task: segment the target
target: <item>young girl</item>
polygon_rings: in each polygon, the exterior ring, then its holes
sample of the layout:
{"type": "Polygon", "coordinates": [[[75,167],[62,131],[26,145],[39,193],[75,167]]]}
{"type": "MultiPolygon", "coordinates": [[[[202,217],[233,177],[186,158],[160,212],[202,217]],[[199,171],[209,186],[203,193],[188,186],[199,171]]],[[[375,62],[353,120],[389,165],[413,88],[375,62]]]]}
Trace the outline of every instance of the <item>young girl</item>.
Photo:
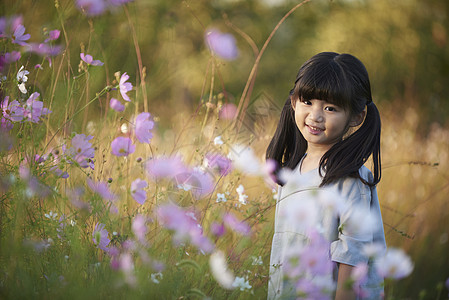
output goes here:
{"type": "Polygon", "coordinates": [[[278,126],[266,152],[266,158],[275,160],[279,167],[276,173],[280,185],[276,207],[275,228],[272,245],[268,299],[286,299],[310,296],[304,290],[298,291],[298,283],[287,276],[286,262],[290,257],[292,249],[297,251],[310,242],[310,236],[293,226],[290,218],[286,220],[285,215],[302,201],[310,200],[311,194],[304,191],[327,189],[333,191],[345,202],[344,210],[337,214],[329,213],[323,210],[319,212],[319,231],[327,240],[330,246],[326,254],[336,266],[329,276],[333,276],[337,283],[335,295],[335,299],[354,299],[358,297],[365,299],[380,299],[383,294],[383,279],[378,276],[372,261],[364,253],[365,246],[376,245],[383,251],[386,247],[381,215],[376,188],[381,176],[380,145],[380,136],[381,126],[379,113],[372,99],[368,74],[362,62],[352,55],[326,52],[315,55],[301,66],[293,88],[283,108],[278,126]],[[372,223],[369,230],[362,233],[353,233],[344,226],[357,212],[358,207],[369,210],[372,223]],[[355,289],[362,292],[356,294],[347,283],[354,267],[362,262],[368,265],[367,278],[355,289]],[[284,184],[280,175],[282,167],[291,169],[290,178],[295,178],[295,185],[284,184]],[[374,176],[363,164],[372,156],[374,176]]]}

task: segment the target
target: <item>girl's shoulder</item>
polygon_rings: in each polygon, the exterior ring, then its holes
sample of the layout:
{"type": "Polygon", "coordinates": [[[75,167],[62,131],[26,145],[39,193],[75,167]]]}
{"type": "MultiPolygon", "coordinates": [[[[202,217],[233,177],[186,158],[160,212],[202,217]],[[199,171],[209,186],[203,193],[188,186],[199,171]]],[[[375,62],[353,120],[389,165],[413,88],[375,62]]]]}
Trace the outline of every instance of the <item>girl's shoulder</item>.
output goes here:
{"type": "Polygon", "coordinates": [[[374,178],[370,169],[363,165],[363,166],[360,167],[359,172],[360,177],[364,180],[368,182],[372,182],[374,178]]]}
{"type": "Polygon", "coordinates": [[[373,177],[372,173],[368,167],[362,166],[359,170],[359,174],[360,178],[352,177],[346,177],[341,179],[336,182],[334,186],[339,192],[339,193],[345,197],[367,197],[371,195],[372,189],[369,185],[364,183],[363,181],[368,182],[373,182],[373,177]]]}

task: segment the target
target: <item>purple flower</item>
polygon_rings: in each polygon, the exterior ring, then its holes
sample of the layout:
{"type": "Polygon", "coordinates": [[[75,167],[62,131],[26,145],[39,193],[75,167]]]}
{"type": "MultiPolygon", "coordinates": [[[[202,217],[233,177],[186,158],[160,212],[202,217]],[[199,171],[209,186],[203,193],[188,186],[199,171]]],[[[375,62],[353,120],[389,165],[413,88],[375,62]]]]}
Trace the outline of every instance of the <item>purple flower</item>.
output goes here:
{"type": "Polygon", "coordinates": [[[211,51],[220,57],[226,60],[232,60],[238,57],[238,50],[236,45],[236,41],[233,35],[229,34],[224,34],[219,31],[215,29],[213,29],[206,32],[205,40],[207,45],[211,51]]]}
{"type": "Polygon", "coordinates": [[[141,244],[146,245],[147,243],[145,237],[148,231],[147,224],[147,218],[139,214],[134,217],[132,224],[132,228],[133,232],[141,244]]]}
{"type": "Polygon", "coordinates": [[[124,111],[125,107],[120,101],[115,98],[111,98],[110,103],[110,107],[116,111],[120,112],[124,111]]]}
{"type": "Polygon", "coordinates": [[[92,209],[90,204],[85,202],[81,200],[81,198],[84,193],[84,188],[79,187],[77,188],[67,190],[67,195],[72,205],[81,210],[85,210],[86,211],[91,212],[92,209]]]}
{"type": "Polygon", "coordinates": [[[53,30],[49,32],[48,38],[44,40],[44,43],[46,43],[50,41],[53,41],[58,39],[60,35],[60,31],[58,30],[53,30]]]}
{"type": "Polygon", "coordinates": [[[38,123],[40,118],[52,112],[46,108],[43,107],[43,102],[38,100],[35,100],[41,95],[37,92],[32,93],[26,103],[24,114],[24,117],[28,118],[28,120],[34,123],[38,123]]]}
{"type": "Polygon", "coordinates": [[[108,246],[111,240],[108,237],[108,232],[105,228],[104,230],[105,225],[101,223],[97,223],[94,230],[92,234],[93,238],[92,239],[97,248],[101,249],[104,251],[108,252],[109,250],[108,246]]]}
{"type": "Polygon", "coordinates": [[[144,189],[145,188],[149,185],[148,184],[146,181],[139,179],[135,179],[131,184],[131,194],[135,201],[142,205],[145,203],[146,199],[146,193],[144,189]]]}
{"type": "Polygon", "coordinates": [[[187,171],[187,167],[184,165],[179,156],[174,156],[170,157],[162,157],[154,158],[146,163],[146,170],[149,175],[154,178],[168,178],[172,179],[178,174],[187,171]]]}
{"type": "Polygon", "coordinates": [[[22,16],[13,16],[8,18],[4,17],[0,17],[0,37],[7,37],[11,35],[10,32],[14,32],[23,22],[23,20],[22,16]]]}
{"type": "Polygon", "coordinates": [[[151,130],[154,126],[154,122],[149,119],[151,115],[147,112],[144,112],[139,114],[136,118],[135,123],[135,134],[137,139],[142,143],[150,143],[150,139],[154,136],[151,132],[151,130]]]}
{"type": "Polygon", "coordinates": [[[178,186],[179,187],[191,191],[195,198],[201,198],[209,194],[213,191],[214,187],[214,183],[212,178],[210,174],[202,171],[198,168],[194,168],[194,169],[175,175],[174,179],[178,186]]]}
{"type": "Polygon", "coordinates": [[[99,60],[93,60],[93,58],[92,56],[88,54],[80,53],[80,57],[83,61],[89,65],[96,66],[102,66],[104,63],[99,60]]]}
{"type": "Polygon", "coordinates": [[[88,137],[84,134],[76,134],[72,139],[71,144],[72,142],[72,147],[68,150],[66,154],[67,154],[83,168],[89,167],[94,171],[94,165],[93,160],[95,153],[95,151],[90,141],[94,137],[90,135],[88,137]]]}
{"type": "Polygon", "coordinates": [[[228,213],[223,216],[223,220],[224,224],[232,230],[240,234],[245,236],[250,235],[251,231],[250,227],[244,222],[243,221],[239,221],[232,213],[228,213]]]}
{"type": "Polygon", "coordinates": [[[110,6],[119,6],[133,1],[134,0],[108,0],[110,6]]]}
{"type": "Polygon", "coordinates": [[[25,32],[25,28],[23,25],[19,25],[14,31],[13,35],[12,36],[12,43],[14,43],[24,46],[28,44],[24,41],[26,41],[31,38],[30,34],[24,34],[25,32]]]}
{"type": "Polygon", "coordinates": [[[49,57],[58,55],[62,50],[63,47],[60,45],[55,45],[51,46],[47,44],[43,43],[38,44],[36,43],[30,43],[29,46],[28,51],[30,51],[36,53],[37,55],[49,57]]]}
{"type": "Polygon", "coordinates": [[[112,155],[113,154],[117,156],[127,156],[135,151],[136,146],[133,144],[130,138],[120,136],[113,140],[111,144],[112,151],[112,155]]]}
{"type": "Polygon", "coordinates": [[[237,108],[235,104],[231,103],[227,103],[229,104],[224,104],[221,108],[219,112],[219,115],[220,119],[228,120],[232,120],[235,116],[237,112],[237,108]]]}
{"type": "Polygon", "coordinates": [[[77,0],[76,3],[77,7],[81,10],[86,14],[90,16],[96,16],[101,14],[105,11],[106,7],[106,4],[104,0],[77,0]]]}
{"type": "Polygon", "coordinates": [[[220,236],[224,235],[225,231],[226,231],[224,225],[225,224],[218,224],[220,223],[213,222],[211,225],[210,229],[212,234],[216,236],[216,237],[220,237],[220,236]]]}
{"type": "Polygon", "coordinates": [[[122,74],[120,78],[119,85],[120,92],[122,96],[125,101],[131,101],[128,95],[127,96],[127,92],[131,91],[133,87],[131,83],[127,82],[126,82],[129,78],[129,74],[128,76],[126,72],[122,74]]]}
{"type": "Polygon", "coordinates": [[[93,181],[89,178],[87,178],[87,183],[89,187],[93,192],[98,194],[104,199],[110,201],[114,201],[118,198],[115,194],[111,192],[107,184],[107,183],[101,181],[99,182],[95,182],[93,181]]]}
{"type": "Polygon", "coordinates": [[[175,244],[178,245],[185,241],[189,241],[203,251],[209,254],[214,248],[214,246],[207,237],[203,235],[201,226],[197,222],[195,216],[190,212],[184,210],[172,203],[168,203],[159,206],[156,211],[162,225],[168,229],[174,231],[173,239],[175,244]]]}
{"type": "Polygon", "coordinates": [[[20,106],[20,104],[17,100],[13,100],[13,101],[9,103],[9,96],[6,96],[4,100],[2,102],[0,107],[1,107],[2,114],[4,118],[13,122],[15,122],[22,121],[24,118],[25,109],[20,106]]]}
{"type": "Polygon", "coordinates": [[[232,161],[227,158],[219,154],[215,154],[209,153],[205,155],[205,165],[210,168],[215,169],[218,171],[221,176],[225,176],[231,172],[232,168],[232,161]]]}
{"type": "Polygon", "coordinates": [[[10,63],[18,61],[21,57],[21,53],[17,51],[13,51],[11,52],[5,53],[3,57],[2,55],[2,60],[4,60],[4,62],[9,64],[10,63]]]}
{"type": "Polygon", "coordinates": [[[0,20],[0,38],[5,37],[6,37],[7,33],[6,35],[7,19],[5,17],[1,17],[0,20]]]}

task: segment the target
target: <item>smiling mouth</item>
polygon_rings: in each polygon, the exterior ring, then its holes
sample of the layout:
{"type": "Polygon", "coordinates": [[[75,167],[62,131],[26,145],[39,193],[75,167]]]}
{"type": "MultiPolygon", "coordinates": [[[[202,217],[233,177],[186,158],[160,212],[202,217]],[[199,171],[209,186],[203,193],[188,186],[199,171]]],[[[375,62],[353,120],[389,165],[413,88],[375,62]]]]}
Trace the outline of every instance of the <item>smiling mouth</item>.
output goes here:
{"type": "Polygon", "coordinates": [[[322,128],[317,127],[309,125],[306,124],[307,128],[308,128],[310,133],[314,134],[318,134],[323,131],[325,130],[322,128]]]}
{"type": "Polygon", "coordinates": [[[306,124],[306,126],[313,130],[314,131],[324,131],[324,129],[322,128],[317,127],[309,125],[306,124]]]}

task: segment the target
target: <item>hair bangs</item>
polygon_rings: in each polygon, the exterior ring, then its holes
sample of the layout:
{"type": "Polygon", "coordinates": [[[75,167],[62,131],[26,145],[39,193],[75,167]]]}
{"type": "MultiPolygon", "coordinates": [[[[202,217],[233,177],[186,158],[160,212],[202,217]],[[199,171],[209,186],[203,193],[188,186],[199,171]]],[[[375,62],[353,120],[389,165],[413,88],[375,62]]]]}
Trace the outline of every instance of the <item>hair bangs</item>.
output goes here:
{"type": "Polygon", "coordinates": [[[305,66],[304,70],[300,70],[297,81],[295,86],[294,93],[299,99],[308,100],[316,99],[325,101],[341,107],[346,110],[351,108],[352,89],[347,79],[345,74],[338,64],[333,61],[329,61],[324,63],[317,63],[305,66]]]}

